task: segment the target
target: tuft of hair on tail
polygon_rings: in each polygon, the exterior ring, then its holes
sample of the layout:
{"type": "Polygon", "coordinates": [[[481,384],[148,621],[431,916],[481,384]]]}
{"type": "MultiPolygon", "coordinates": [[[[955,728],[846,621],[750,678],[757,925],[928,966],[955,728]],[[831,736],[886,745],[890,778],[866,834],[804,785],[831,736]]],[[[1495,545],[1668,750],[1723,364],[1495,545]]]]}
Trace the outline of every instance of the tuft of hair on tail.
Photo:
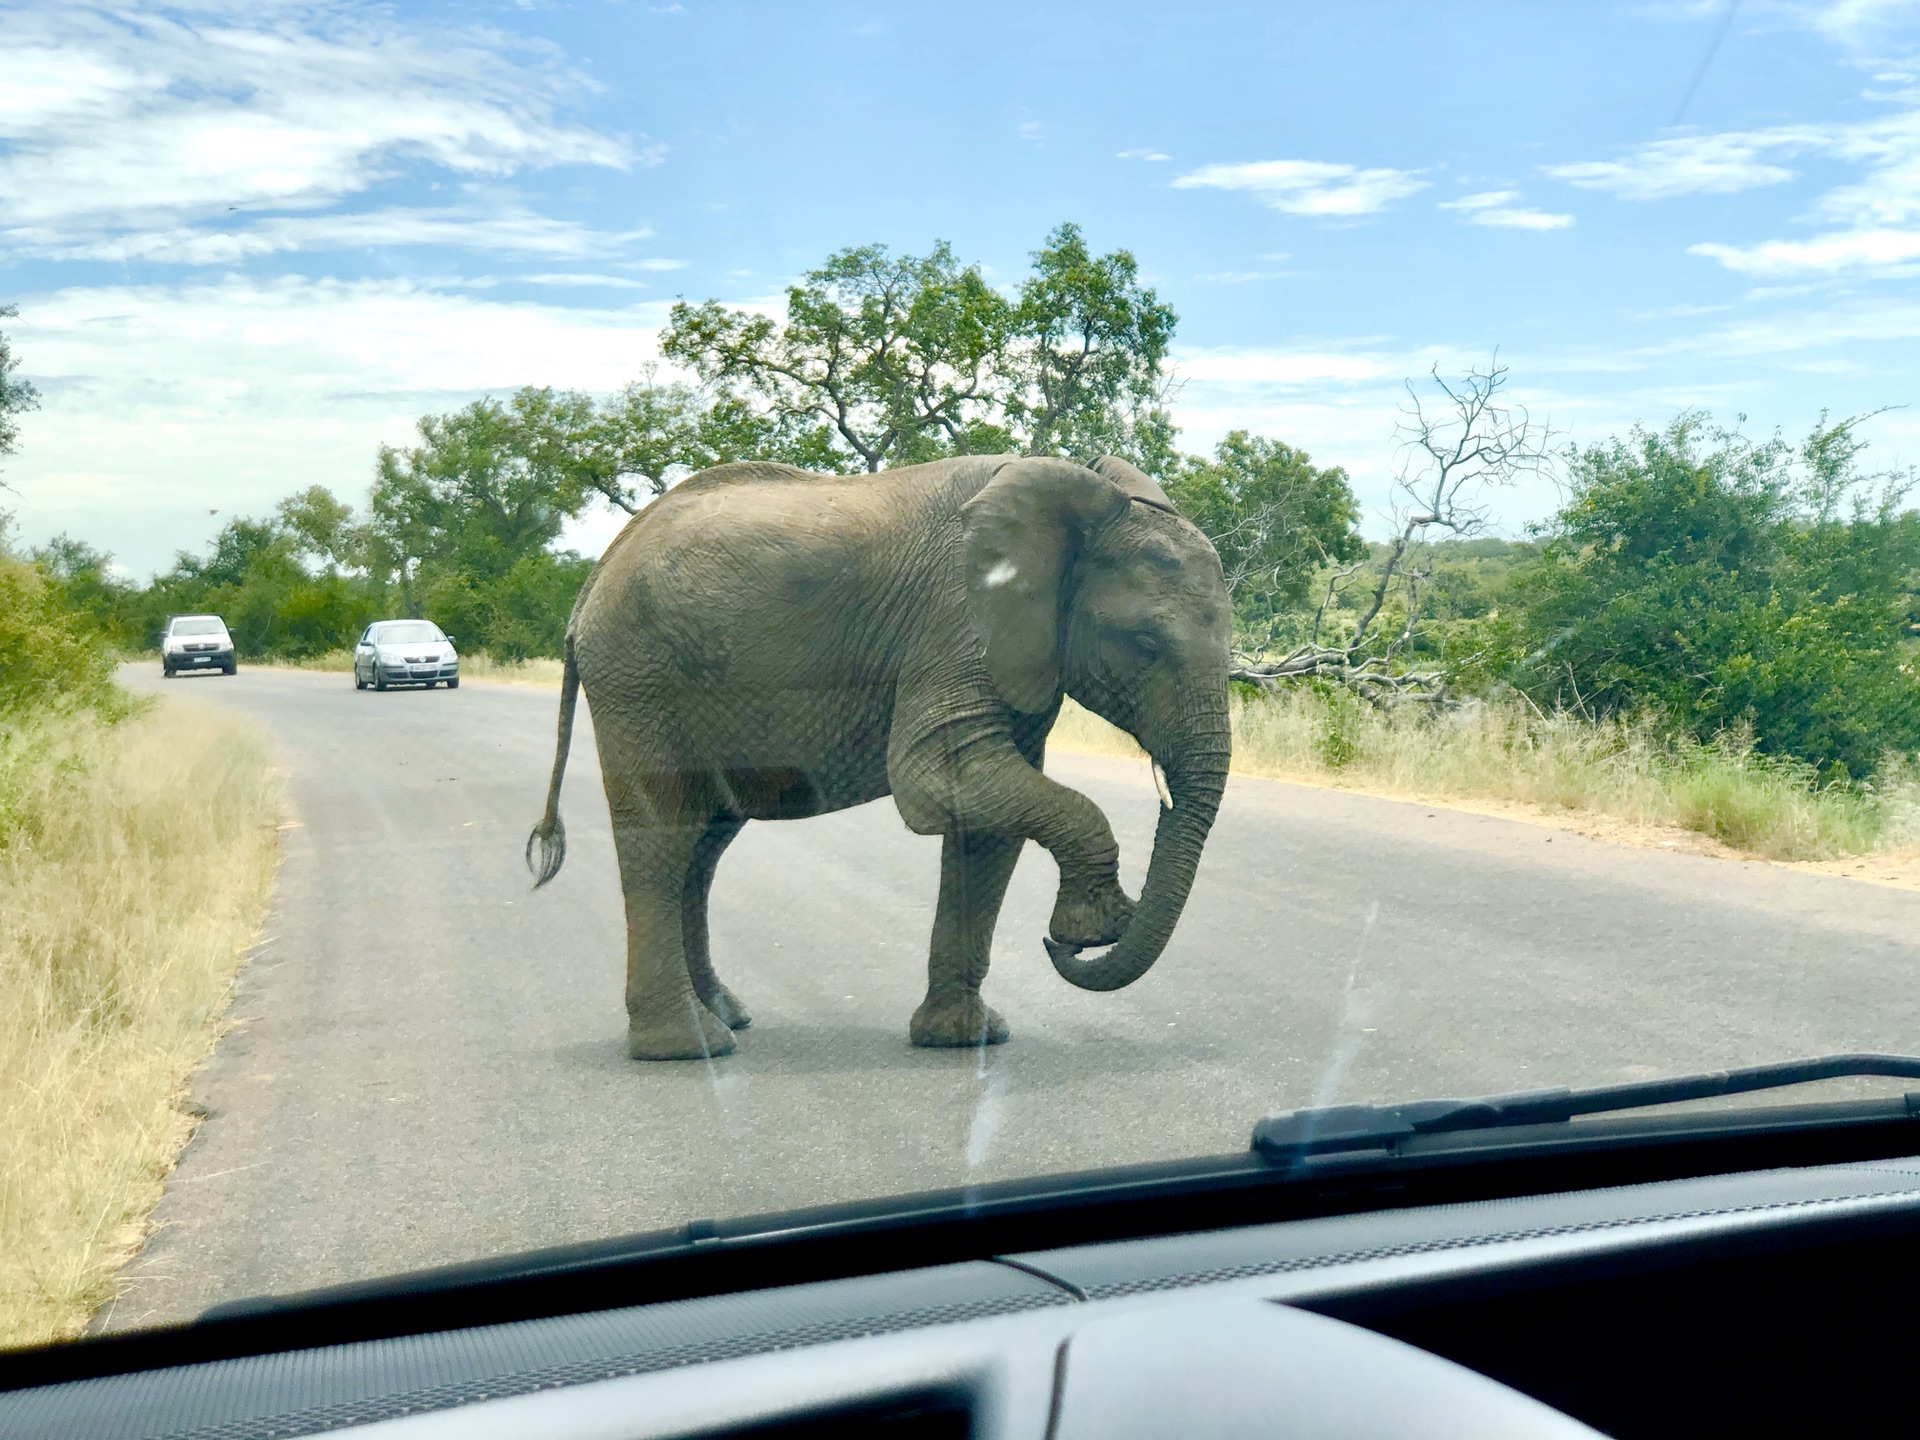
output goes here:
{"type": "Polygon", "coordinates": [[[563,822],[556,814],[549,820],[544,818],[529,835],[525,853],[527,867],[534,877],[534,889],[541,888],[555,877],[563,865],[566,851],[566,834],[563,822]],[[536,845],[539,851],[537,860],[535,855],[536,845]]]}
{"type": "Polygon", "coordinates": [[[556,754],[544,814],[529,836],[525,852],[526,864],[535,877],[533,888],[537,890],[553,879],[563,865],[565,856],[565,828],[559,813],[559,799],[566,766],[579,687],[579,676],[575,660],[572,634],[570,630],[566,640],[562,687],[559,708],[556,754]],[[536,844],[540,857],[535,858],[536,844]]]}

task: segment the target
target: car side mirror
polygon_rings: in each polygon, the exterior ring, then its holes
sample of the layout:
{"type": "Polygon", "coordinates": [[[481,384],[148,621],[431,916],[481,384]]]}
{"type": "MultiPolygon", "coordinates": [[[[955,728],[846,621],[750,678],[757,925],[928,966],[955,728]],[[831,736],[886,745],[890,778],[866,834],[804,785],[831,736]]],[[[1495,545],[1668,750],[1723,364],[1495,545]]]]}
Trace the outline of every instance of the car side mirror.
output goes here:
{"type": "Polygon", "coordinates": [[[455,636],[448,634],[443,637],[446,643],[450,644],[455,643],[455,636]]]}

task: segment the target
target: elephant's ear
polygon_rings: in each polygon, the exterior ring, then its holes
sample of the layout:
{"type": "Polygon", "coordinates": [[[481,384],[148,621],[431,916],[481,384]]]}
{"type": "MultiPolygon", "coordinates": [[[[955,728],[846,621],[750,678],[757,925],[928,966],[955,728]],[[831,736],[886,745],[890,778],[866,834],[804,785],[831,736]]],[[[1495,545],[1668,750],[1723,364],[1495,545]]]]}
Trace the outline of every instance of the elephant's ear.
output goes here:
{"type": "Polygon", "coordinates": [[[1017,711],[1045,712],[1059,696],[1066,585],[1085,537],[1126,510],[1130,496],[1109,478],[1081,464],[1063,459],[1038,457],[1011,461],[961,510],[965,532],[965,579],[968,616],[982,645],[988,675],[1001,697],[1017,711]]]}

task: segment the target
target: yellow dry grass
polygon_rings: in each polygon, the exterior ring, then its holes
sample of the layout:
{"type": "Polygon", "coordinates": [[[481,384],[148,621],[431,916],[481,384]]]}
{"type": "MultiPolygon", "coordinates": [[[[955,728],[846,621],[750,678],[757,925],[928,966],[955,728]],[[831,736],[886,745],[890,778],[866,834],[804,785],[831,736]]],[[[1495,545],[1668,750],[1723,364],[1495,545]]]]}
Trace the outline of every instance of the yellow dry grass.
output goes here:
{"type": "MultiPolygon", "coordinates": [[[[1536,714],[1519,702],[1470,705],[1444,716],[1394,715],[1303,689],[1234,703],[1234,772],[1481,811],[1587,833],[1614,842],[1792,862],[1834,873],[1898,884],[1912,874],[1911,849],[1920,837],[1920,786],[1910,773],[1888,775],[1874,790],[1811,787],[1804,773],[1729,746],[1690,746],[1662,739],[1647,727],[1536,714]]],[[[1068,700],[1050,742],[1063,749],[1124,756],[1141,755],[1131,738],[1068,700]]]]}
{"type": "MultiPolygon", "coordinates": [[[[561,682],[563,666],[559,659],[538,657],[519,661],[499,661],[482,652],[460,654],[460,669],[462,681],[472,680],[554,686],[561,682]]],[[[278,660],[250,663],[267,665],[271,668],[293,668],[346,674],[352,667],[352,650],[341,649],[298,660],[278,660]]]]}
{"type": "Polygon", "coordinates": [[[138,1245],[164,1179],[193,1126],[185,1107],[187,1080],[213,1044],[241,954],[257,933],[273,869],[281,790],[264,734],[228,712],[172,698],[111,726],[86,713],[0,723],[0,1024],[0,1345],[19,1346],[75,1336],[114,1290],[116,1270],[138,1245]]]}

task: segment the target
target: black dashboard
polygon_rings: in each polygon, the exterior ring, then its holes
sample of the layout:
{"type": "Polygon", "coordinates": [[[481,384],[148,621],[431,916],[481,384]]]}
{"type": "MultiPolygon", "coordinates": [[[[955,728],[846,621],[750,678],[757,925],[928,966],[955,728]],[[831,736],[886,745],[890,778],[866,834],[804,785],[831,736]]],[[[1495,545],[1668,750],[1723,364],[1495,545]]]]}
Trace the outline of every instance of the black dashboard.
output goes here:
{"type": "Polygon", "coordinates": [[[1920,1242],[1920,1159],[1891,1158],[1352,1213],[1003,1253],[955,1263],[96,1375],[0,1392],[0,1435],[68,1440],[246,1440],[326,1434],[417,1440],[515,1436],[573,1440],[733,1434],[1029,1437],[1110,1436],[1653,1435],[1869,1431],[1907,1412],[1920,1242]]]}

